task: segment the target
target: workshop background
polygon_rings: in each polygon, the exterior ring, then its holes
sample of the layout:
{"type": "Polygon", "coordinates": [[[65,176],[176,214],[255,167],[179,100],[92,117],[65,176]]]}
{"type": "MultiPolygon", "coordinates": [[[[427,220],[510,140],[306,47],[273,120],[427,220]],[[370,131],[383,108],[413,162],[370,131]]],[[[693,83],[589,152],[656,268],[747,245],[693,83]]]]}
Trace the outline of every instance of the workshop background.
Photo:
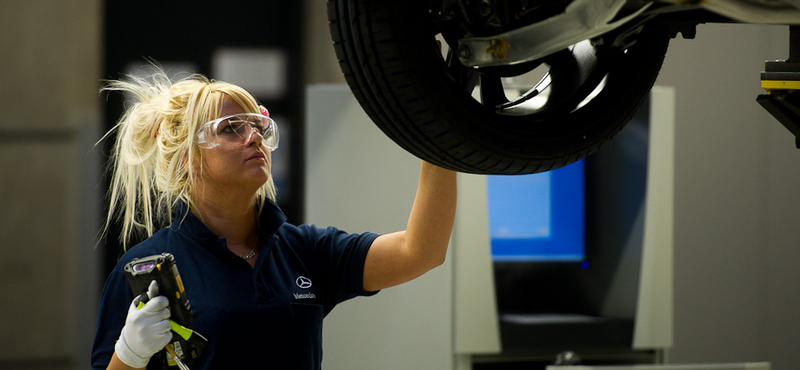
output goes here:
{"type": "MultiPolygon", "coordinates": [[[[773,369],[788,370],[800,365],[800,226],[800,149],[795,148],[793,136],[755,102],[765,60],[788,58],[788,26],[699,25],[696,40],[673,39],[657,84],[676,88],[674,345],[667,358],[673,363],[770,361],[773,369]]],[[[108,122],[107,113],[114,108],[99,91],[101,79],[118,77],[123,70],[107,71],[108,10],[103,0],[0,0],[0,247],[0,369],[86,369],[95,326],[95,312],[108,261],[117,258],[96,240],[103,220],[103,147],[94,145],[113,122],[108,122]]],[[[280,15],[258,12],[255,16],[221,20],[231,27],[241,21],[267,22],[280,18],[294,20],[292,27],[272,37],[296,40],[295,46],[286,46],[285,64],[291,86],[275,102],[284,105],[292,134],[290,153],[302,153],[302,92],[306,84],[343,82],[328,35],[324,1],[304,0],[280,15]]],[[[302,158],[288,158],[287,181],[295,204],[302,204],[302,158]]],[[[174,31],[184,39],[198,30],[182,28],[174,31]]],[[[181,13],[165,13],[180,20],[181,13]]]]}

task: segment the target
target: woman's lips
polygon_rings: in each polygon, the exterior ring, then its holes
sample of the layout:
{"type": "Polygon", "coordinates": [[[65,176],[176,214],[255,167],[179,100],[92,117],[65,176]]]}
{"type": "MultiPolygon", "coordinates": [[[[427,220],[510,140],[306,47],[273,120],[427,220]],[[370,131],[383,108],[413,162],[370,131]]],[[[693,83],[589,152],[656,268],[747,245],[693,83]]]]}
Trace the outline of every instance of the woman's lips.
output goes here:
{"type": "Polygon", "coordinates": [[[248,158],[248,161],[253,160],[258,160],[258,159],[266,161],[266,156],[262,153],[257,153],[248,158]]]}

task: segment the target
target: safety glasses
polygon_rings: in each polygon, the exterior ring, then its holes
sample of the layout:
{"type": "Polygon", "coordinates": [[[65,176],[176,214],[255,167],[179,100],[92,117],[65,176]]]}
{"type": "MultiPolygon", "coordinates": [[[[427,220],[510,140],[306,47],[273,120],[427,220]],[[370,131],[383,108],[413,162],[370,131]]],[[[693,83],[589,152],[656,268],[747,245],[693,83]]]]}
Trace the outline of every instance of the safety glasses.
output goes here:
{"type": "Polygon", "coordinates": [[[222,117],[208,122],[202,125],[197,135],[197,141],[200,147],[206,149],[212,148],[220,145],[227,146],[239,146],[246,145],[251,139],[253,134],[257,134],[263,139],[262,144],[271,151],[277,150],[279,138],[278,128],[274,120],[265,115],[253,113],[243,113],[222,117]]]}

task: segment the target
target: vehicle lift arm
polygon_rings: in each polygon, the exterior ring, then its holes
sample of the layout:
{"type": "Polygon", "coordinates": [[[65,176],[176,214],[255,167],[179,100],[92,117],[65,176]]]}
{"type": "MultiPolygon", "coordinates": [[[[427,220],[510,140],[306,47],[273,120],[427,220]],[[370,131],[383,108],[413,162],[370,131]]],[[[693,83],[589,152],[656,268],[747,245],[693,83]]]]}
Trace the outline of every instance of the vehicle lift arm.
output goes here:
{"type": "Polygon", "coordinates": [[[761,75],[761,86],[767,93],[758,96],[756,101],[772,115],[794,135],[796,147],[800,149],[800,26],[792,25],[790,29],[790,55],[788,59],[783,61],[765,61],[765,70],[761,75]]]}

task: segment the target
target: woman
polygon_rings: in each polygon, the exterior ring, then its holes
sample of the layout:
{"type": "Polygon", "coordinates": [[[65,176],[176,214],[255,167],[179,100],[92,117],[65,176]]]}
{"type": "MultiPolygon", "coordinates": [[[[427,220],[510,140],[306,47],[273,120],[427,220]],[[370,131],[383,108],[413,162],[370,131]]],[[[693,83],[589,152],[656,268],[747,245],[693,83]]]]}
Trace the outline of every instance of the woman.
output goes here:
{"type": "Polygon", "coordinates": [[[110,82],[104,90],[125,92],[134,99],[117,125],[118,137],[114,153],[109,218],[121,217],[123,244],[139,229],[150,237],[126,251],[107,280],[102,296],[92,360],[93,369],[160,368],[156,355],[170,339],[166,298],[155,297],[138,309],[122,269],[132,259],[167,252],[173,254],[193,310],[193,329],[209,340],[200,357],[192,364],[191,369],[247,368],[294,369],[320,369],[322,318],[339,302],[412,280],[444,261],[455,213],[456,173],[423,162],[415,201],[405,230],[389,234],[349,234],[335,228],[288,224],[274,201],[276,193],[270,173],[271,153],[278,145],[278,127],[256,100],[240,87],[194,75],[174,83],[158,69],[149,77],[110,82]],[[166,221],[171,225],[156,232],[155,225],[166,221]]]}

